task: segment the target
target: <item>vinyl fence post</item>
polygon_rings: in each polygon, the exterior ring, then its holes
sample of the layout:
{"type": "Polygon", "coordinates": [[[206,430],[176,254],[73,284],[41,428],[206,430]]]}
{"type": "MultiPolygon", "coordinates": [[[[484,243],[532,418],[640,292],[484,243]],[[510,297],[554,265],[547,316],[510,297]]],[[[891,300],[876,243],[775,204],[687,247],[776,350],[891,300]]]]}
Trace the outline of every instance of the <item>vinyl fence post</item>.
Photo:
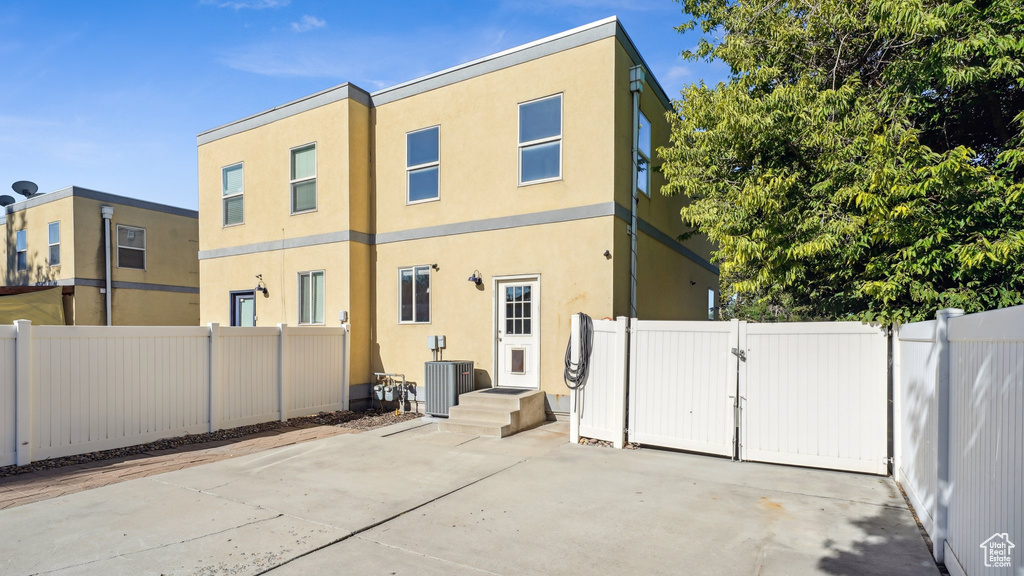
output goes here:
{"type": "Polygon", "coordinates": [[[25,466],[32,462],[33,453],[32,430],[34,429],[33,420],[32,325],[29,320],[18,320],[14,322],[16,330],[15,361],[16,408],[15,419],[16,465],[25,466]]]}
{"type": "Polygon", "coordinates": [[[209,359],[209,432],[219,431],[222,415],[221,394],[221,367],[219,324],[215,323],[208,324],[210,332],[209,359]]]}
{"type": "Polygon", "coordinates": [[[629,335],[628,330],[630,319],[625,317],[617,317],[615,329],[615,351],[614,376],[617,388],[614,394],[615,408],[615,416],[618,428],[615,432],[613,443],[615,449],[624,449],[626,430],[626,408],[628,381],[628,367],[627,346],[629,335]]]}
{"type": "Polygon", "coordinates": [[[939,310],[936,314],[936,328],[935,343],[937,355],[936,374],[936,389],[938,409],[937,430],[937,492],[935,516],[935,531],[933,551],[936,561],[943,562],[945,544],[948,533],[948,520],[949,498],[951,487],[949,464],[950,391],[951,357],[949,339],[949,319],[964,314],[964,310],[953,308],[939,310]]]}
{"type": "MultiPolygon", "coordinates": [[[[578,405],[579,399],[577,390],[570,390],[570,442],[573,444],[579,444],[579,434],[580,416],[578,410],[578,405]]],[[[570,361],[575,364],[579,362],[580,319],[578,314],[572,314],[571,319],[570,348],[570,361]]]]}
{"type": "Polygon", "coordinates": [[[278,323],[279,337],[278,361],[279,370],[278,377],[279,403],[280,413],[279,418],[282,422],[286,421],[289,408],[288,403],[288,398],[290,393],[289,386],[289,380],[290,368],[288,360],[288,346],[287,342],[288,328],[286,323],[278,323]]]}
{"type": "MultiPolygon", "coordinates": [[[[343,342],[344,352],[343,356],[344,362],[342,376],[342,410],[349,410],[349,400],[351,381],[351,326],[348,320],[347,312],[344,312],[344,320],[340,321],[344,331],[343,336],[343,342]]],[[[339,320],[343,315],[339,314],[339,320]]]]}

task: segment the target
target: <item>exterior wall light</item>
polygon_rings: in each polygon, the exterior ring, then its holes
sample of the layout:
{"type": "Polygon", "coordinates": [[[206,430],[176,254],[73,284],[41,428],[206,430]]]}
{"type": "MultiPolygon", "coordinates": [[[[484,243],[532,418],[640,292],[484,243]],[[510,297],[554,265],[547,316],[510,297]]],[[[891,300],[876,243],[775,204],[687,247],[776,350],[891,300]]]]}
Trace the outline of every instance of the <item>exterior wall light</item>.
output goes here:
{"type": "Polygon", "coordinates": [[[269,297],[269,292],[266,286],[261,274],[256,275],[258,282],[253,292],[261,292],[264,297],[269,297]]]}
{"type": "Polygon", "coordinates": [[[467,280],[471,282],[478,286],[482,285],[482,275],[478,270],[474,270],[474,273],[467,280]]]}

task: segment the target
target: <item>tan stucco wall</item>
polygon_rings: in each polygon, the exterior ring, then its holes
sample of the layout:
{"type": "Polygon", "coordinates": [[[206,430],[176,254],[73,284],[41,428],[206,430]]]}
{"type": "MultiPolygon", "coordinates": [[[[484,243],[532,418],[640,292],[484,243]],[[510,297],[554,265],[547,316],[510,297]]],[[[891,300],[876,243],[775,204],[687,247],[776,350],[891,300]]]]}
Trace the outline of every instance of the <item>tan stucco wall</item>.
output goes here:
{"type": "Polygon", "coordinates": [[[609,38],[383,105],[375,107],[376,213],[378,233],[594,204],[612,200],[613,123],[605,121],[613,116],[615,102],[612,91],[615,38],[609,38]],[[518,103],[561,93],[563,97],[562,180],[518,187],[518,103]],[[406,133],[440,124],[440,200],[406,206],[406,133]]]}
{"type": "MultiPolygon", "coordinates": [[[[117,288],[112,291],[112,321],[114,325],[123,326],[149,325],[154,326],[194,326],[198,324],[199,310],[199,295],[164,291],[117,288]]],[[[106,321],[105,312],[105,297],[98,288],[85,286],[76,286],[73,305],[76,325],[104,325],[106,321]]]]}
{"type": "Polygon", "coordinates": [[[6,215],[5,234],[5,271],[2,284],[9,285],[31,285],[52,282],[63,279],[74,278],[76,273],[73,235],[73,198],[64,198],[6,215]],[[61,229],[61,263],[57,266],[49,266],[48,224],[59,220],[61,229]],[[28,261],[28,270],[23,272],[16,271],[16,231],[26,229],[26,241],[28,261]]]}
{"type": "Polygon", "coordinates": [[[358,231],[367,232],[369,167],[367,152],[369,113],[362,105],[346,99],[313,109],[269,124],[199,146],[199,204],[202,251],[352,229],[349,218],[353,205],[360,214],[355,223],[358,231]],[[290,185],[290,149],[316,142],[317,184],[317,211],[291,214],[290,185]],[[223,227],[221,168],[243,162],[244,194],[244,224],[223,227]],[[363,150],[356,154],[357,165],[350,170],[350,141],[361,141],[363,150]],[[363,187],[350,196],[352,185],[363,187]],[[350,127],[350,108],[354,120],[350,127]]]}
{"type": "Polygon", "coordinates": [[[570,315],[581,310],[598,319],[612,313],[611,264],[602,254],[611,240],[611,216],[528,228],[503,230],[389,244],[377,246],[376,319],[376,340],[371,353],[373,371],[404,373],[410,381],[422,383],[425,361],[433,358],[426,346],[428,335],[445,335],[448,344],[443,358],[453,360],[473,360],[477,371],[476,386],[489,386],[494,378],[494,340],[495,320],[494,277],[499,276],[539,274],[541,290],[540,314],[541,328],[541,389],[551,393],[566,392],[562,379],[564,349],[569,337],[570,315]],[[437,264],[439,269],[431,272],[431,304],[432,322],[428,324],[398,324],[398,269],[407,266],[437,264]],[[485,279],[481,290],[466,280],[477,269],[485,279]]]}

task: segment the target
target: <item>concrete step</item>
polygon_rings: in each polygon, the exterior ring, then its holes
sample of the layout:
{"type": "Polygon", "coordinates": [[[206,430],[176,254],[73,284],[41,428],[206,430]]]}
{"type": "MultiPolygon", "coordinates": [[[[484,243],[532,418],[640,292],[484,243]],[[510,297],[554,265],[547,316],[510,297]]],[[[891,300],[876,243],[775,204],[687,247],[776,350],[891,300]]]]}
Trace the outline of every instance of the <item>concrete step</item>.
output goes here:
{"type": "Polygon", "coordinates": [[[477,390],[472,392],[460,395],[458,399],[458,405],[477,408],[498,409],[514,410],[521,409],[523,401],[531,399],[539,396],[542,406],[544,394],[538,390],[529,390],[519,394],[513,395],[486,393],[482,390],[477,390]]]}
{"type": "Polygon", "coordinates": [[[499,425],[484,421],[466,420],[452,420],[450,417],[449,420],[439,422],[439,430],[442,432],[447,432],[479,436],[485,436],[502,438],[515,433],[511,424],[499,425]]]}
{"type": "Polygon", "coordinates": [[[517,427],[519,422],[520,410],[516,410],[496,409],[462,405],[459,405],[449,408],[449,420],[463,421],[464,420],[492,423],[496,425],[503,425],[510,424],[517,427]]]}

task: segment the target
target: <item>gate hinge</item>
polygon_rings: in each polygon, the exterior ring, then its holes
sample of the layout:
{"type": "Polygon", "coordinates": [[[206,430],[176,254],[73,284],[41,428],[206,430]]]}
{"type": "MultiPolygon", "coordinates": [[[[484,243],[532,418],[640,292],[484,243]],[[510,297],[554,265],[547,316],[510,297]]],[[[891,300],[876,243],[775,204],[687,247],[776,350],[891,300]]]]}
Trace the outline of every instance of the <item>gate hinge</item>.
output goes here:
{"type": "Polygon", "coordinates": [[[731,353],[736,356],[742,361],[746,361],[746,355],[745,351],[738,348],[732,348],[731,353]]]}

